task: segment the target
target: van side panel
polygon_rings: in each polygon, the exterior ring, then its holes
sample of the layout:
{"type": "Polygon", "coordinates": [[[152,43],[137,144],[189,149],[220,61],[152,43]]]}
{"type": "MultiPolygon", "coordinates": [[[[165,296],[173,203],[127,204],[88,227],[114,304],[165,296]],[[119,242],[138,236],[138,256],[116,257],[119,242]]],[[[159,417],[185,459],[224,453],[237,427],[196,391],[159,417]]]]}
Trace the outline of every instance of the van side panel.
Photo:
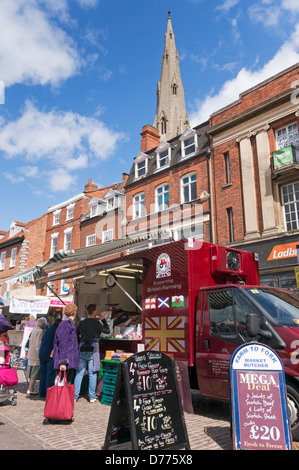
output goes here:
{"type": "Polygon", "coordinates": [[[189,306],[188,283],[189,283],[187,250],[185,250],[185,241],[181,241],[160,246],[147,250],[143,257],[143,270],[142,304],[143,314],[143,337],[146,350],[159,351],[173,358],[178,361],[183,361],[189,363],[190,353],[189,328],[189,306]]]}
{"type": "Polygon", "coordinates": [[[143,261],[142,309],[143,313],[143,334],[145,349],[163,352],[178,361],[184,361],[191,366],[195,365],[195,337],[200,329],[196,322],[196,303],[197,295],[200,289],[219,285],[239,283],[241,281],[252,284],[258,284],[259,280],[257,263],[254,259],[254,254],[202,242],[196,240],[188,239],[157,246],[137,254],[143,261]],[[230,252],[235,253],[239,261],[238,267],[233,271],[229,266],[227,257],[230,252]]]}

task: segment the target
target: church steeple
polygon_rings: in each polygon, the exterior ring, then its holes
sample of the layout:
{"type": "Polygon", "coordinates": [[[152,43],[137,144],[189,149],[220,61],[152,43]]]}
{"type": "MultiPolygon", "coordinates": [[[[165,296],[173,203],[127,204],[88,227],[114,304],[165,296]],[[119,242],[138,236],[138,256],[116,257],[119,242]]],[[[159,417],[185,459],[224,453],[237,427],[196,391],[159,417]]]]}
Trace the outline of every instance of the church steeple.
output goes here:
{"type": "Polygon", "coordinates": [[[184,88],[182,82],[180,73],[178,52],[175,45],[175,40],[173,32],[170,12],[168,12],[168,17],[167,30],[165,36],[165,42],[160,79],[157,86],[157,101],[156,114],[154,122],[154,127],[158,129],[161,140],[167,141],[176,136],[182,134],[186,127],[190,126],[188,115],[186,110],[184,88]]]}

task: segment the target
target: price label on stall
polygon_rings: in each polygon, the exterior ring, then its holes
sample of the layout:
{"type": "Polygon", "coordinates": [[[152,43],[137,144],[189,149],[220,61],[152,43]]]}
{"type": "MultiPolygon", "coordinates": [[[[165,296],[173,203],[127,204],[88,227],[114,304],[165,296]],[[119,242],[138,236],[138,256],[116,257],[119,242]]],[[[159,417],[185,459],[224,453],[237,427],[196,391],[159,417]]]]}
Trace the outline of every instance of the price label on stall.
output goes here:
{"type": "Polygon", "coordinates": [[[174,361],[166,355],[159,352],[149,351],[143,351],[132,356],[120,365],[111,410],[105,442],[103,449],[115,448],[119,444],[127,442],[129,448],[136,450],[181,449],[179,448],[190,449],[189,445],[174,361]]]}
{"type": "Polygon", "coordinates": [[[282,363],[275,351],[260,343],[247,343],[235,351],[231,359],[230,367],[231,381],[232,423],[234,449],[239,450],[291,450],[291,436],[288,412],[284,370],[282,363]]]}

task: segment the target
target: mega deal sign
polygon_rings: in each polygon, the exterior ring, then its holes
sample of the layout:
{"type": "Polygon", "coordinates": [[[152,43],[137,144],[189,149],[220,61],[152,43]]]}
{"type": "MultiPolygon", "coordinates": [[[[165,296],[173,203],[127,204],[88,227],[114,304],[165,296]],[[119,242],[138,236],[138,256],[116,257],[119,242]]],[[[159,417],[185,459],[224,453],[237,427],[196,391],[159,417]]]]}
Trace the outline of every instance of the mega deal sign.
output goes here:
{"type": "Polygon", "coordinates": [[[236,350],[232,357],[230,366],[231,382],[232,420],[234,450],[291,450],[291,433],[288,413],[286,389],[284,371],[282,363],[275,351],[263,344],[251,342],[243,345],[236,350]]]}
{"type": "Polygon", "coordinates": [[[283,244],[279,245],[275,245],[272,249],[267,261],[271,261],[283,259],[288,258],[292,258],[297,256],[297,248],[298,242],[294,242],[292,243],[283,244]]]}

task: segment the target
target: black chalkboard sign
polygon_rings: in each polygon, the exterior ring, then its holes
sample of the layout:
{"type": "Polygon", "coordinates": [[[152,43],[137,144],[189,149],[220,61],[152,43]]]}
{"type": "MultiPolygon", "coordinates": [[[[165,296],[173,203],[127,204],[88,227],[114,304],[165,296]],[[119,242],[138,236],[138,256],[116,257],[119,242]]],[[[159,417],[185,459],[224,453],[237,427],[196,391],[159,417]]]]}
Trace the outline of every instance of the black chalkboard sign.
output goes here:
{"type": "Polygon", "coordinates": [[[143,351],[132,356],[120,364],[103,450],[120,448],[138,450],[181,449],[190,449],[184,417],[174,361],[166,355],[158,352],[150,351],[143,351]]]}

